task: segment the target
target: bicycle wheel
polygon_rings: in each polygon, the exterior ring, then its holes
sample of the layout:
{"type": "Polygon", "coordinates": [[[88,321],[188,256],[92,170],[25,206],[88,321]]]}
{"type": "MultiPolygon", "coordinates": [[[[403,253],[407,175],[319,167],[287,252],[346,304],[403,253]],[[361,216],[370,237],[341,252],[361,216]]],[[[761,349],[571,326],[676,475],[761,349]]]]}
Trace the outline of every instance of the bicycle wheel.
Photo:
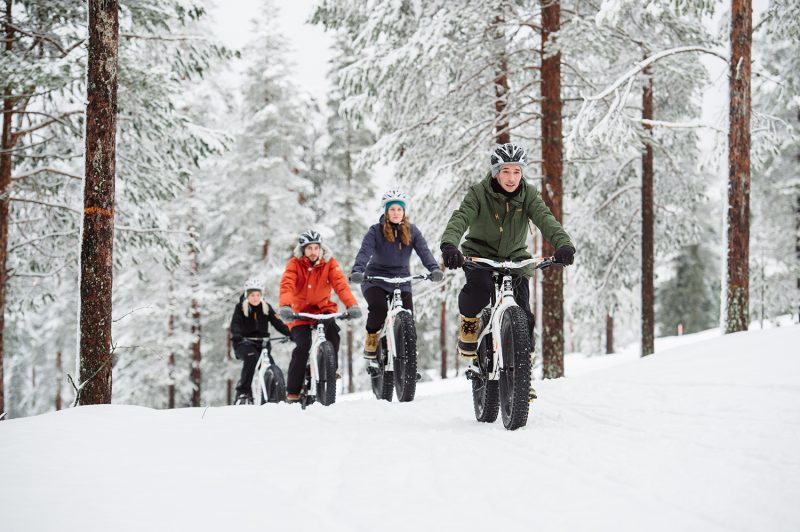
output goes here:
{"type": "Polygon", "coordinates": [[[270,365],[265,374],[266,394],[261,395],[260,404],[264,404],[264,402],[277,403],[286,401],[286,386],[284,376],[281,369],[275,364],[270,365]],[[264,395],[268,398],[264,401],[264,395]]]}
{"type": "Polygon", "coordinates": [[[325,406],[329,406],[335,402],[337,381],[336,378],[336,356],[331,342],[325,341],[320,346],[317,358],[317,362],[319,370],[319,376],[320,380],[317,384],[317,398],[319,402],[325,406]]]}
{"type": "Polygon", "coordinates": [[[378,367],[373,370],[375,371],[370,373],[373,393],[378,400],[392,401],[394,387],[393,372],[385,370],[386,364],[386,354],[388,351],[384,337],[379,344],[376,356],[378,367]]]}
{"type": "MultiPolygon", "coordinates": [[[[492,370],[491,365],[493,361],[492,334],[487,334],[481,341],[478,348],[478,357],[477,361],[480,368],[480,377],[472,379],[472,390],[474,411],[477,421],[490,423],[496,421],[499,410],[499,384],[497,380],[489,380],[488,375],[492,370]]],[[[481,316],[480,328],[481,332],[487,327],[491,318],[491,309],[484,309],[481,316]]]]}
{"type": "Polygon", "coordinates": [[[412,316],[405,312],[401,312],[396,317],[394,324],[394,339],[397,351],[394,363],[394,388],[399,402],[408,402],[413,401],[415,395],[417,367],[416,336],[415,328],[412,316]]]}
{"type": "Polygon", "coordinates": [[[501,320],[501,341],[504,367],[500,372],[499,384],[501,412],[504,426],[509,430],[514,430],[526,425],[529,409],[529,395],[531,370],[530,363],[530,334],[527,318],[523,310],[518,307],[510,307],[505,312],[501,320]]]}

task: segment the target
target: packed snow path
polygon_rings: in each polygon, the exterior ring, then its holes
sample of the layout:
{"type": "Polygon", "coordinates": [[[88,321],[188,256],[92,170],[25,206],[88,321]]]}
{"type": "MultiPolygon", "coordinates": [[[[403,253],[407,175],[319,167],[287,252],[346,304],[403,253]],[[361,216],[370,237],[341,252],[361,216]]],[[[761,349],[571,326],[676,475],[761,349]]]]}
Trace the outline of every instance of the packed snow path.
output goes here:
{"type": "Polygon", "coordinates": [[[416,401],[406,404],[379,402],[363,394],[327,408],[315,404],[303,413],[296,404],[159,411],[129,406],[86,407],[0,423],[0,528],[5,531],[111,531],[181,530],[219,532],[231,530],[343,531],[504,530],[792,531],[800,528],[800,325],[698,340],[644,359],[621,355],[568,361],[568,378],[536,383],[540,398],[533,406],[527,427],[514,432],[504,430],[500,421],[490,425],[474,421],[468,382],[462,379],[420,384],[416,401]]]}

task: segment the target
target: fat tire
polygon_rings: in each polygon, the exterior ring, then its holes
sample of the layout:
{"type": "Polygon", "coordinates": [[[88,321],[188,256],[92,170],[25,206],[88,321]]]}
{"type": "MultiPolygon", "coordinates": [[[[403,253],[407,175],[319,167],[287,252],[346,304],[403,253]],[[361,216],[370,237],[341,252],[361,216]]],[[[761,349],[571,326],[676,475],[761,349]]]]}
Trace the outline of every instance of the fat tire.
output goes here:
{"type": "MultiPolygon", "coordinates": [[[[265,381],[268,400],[265,402],[273,403],[286,402],[286,388],[285,379],[281,369],[276,364],[271,364],[265,374],[265,381]]],[[[262,393],[259,399],[261,405],[265,403],[262,393]]]]}
{"type": "Polygon", "coordinates": [[[398,402],[410,402],[415,398],[417,366],[416,333],[413,318],[409,313],[399,312],[394,323],[394,335],[397,352],[394,363],[394,387],[398,402]]]}
{"type": "Polygon", "coordinates": [[[526,425],[529,411],[529,396],[531,372],[530,357],[531,348],[529,323],[526,315],[520,307],[509,307],[502,316],[500,326],[501,341],[504,361],[504,367],[500,373],[499,386],[500,406],[504,427],[509,430],[515,430],[526,425]]]}
{"type": "Polygon", "coordinates": [[[317,360],[319,371],[320,379],[317,385],[316,399],[324,406],[329,406],[335,403],[337,382],[336,375],[336,366],[337,364],[335,352],[331,343],[325,340],[320,346],[317,360]]]}
{"type": "Polygon", "coordinates": [[[394,390],[394,383],[393,372],[389,371],[385,371],[386,363],[384,359],[385,355],[388,351],[385,346],[385,341],[380,341],[378,347],[376,357],[378,364],[377,372],[371,376],[371,382],[373,393],[378,400],[385,400],[391,402],[394,390]]]}
{"type": "MultiPolygon", "coordinates": [[[[492,423],[496,421],[499,411],[499,380],[488,380],[489,366],[492,360],[493,353],[492,344],[492,334],[487,334],[481,341],[478,348],[478,361],[481,371],[481,378],[472,379],[472,390],[474,411],[476,419],[480,422],[492,423]]],[[[484,309],[481,316],[480,328],[481,332],[487,327],[491,318],[491,309],[484,309]]]]}

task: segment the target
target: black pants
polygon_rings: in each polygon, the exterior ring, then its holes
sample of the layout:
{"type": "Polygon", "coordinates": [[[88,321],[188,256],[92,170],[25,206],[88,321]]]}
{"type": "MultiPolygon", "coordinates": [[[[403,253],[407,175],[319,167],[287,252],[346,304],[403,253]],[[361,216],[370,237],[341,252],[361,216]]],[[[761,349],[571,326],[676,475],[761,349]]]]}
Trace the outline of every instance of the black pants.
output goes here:
{"type": "MultiPolygon", "coordinates": [[[[373,286],[364,291],[363,293],[368,305],[368,312],[366,326],[367,333],[376,333],[380,331],[386,319],[388,313],[389,303],[387,297],[393,294],[377,286],[373,286]]],[[[413,300],[411,292],[401,292],[402,306],[406,309],[413,311],[413,300]]]]}
{"type": "MultiPolygon", "coordinates": [[[[459,295],[459,312],[466,317],[477,317],[483,308],[489,304],[494,290],[494,285],[491,271],[470,267],[464,267],[466,283],[459,295]]],[[[532,334],[535,323],[534,316],[529,305],[529,283],[527,278],[520,276],[512,276],[512,283],[515,301],[521,307],[528,317],[529,324],[532,334]]]]}
{"type": "Polygon", "coordinates": [[[260,349],[258,346],[244,342],[234,348],[236,358],[242,360],[243,364],[240,378],[236,386],[236,395],[244,395],[251,396],[251,384],[260,353],[260,349]]]}
{"type": "MultiPolygon", "coordinates": [[[[301,389],[306,365],[309,357],[309,353],[312,343],[313,335],[316,334],[316,325],[298,325],[291,329],[291,337],[295,344],[290,363],[288,372],[287,387],[287,393],[294,394],[299,394],[301,389]]],[[[327,340],[331,342],[338,360],[338,352],[340,343],[339,326],[332,320],[325,321],[325,333],[327,340]]]]}

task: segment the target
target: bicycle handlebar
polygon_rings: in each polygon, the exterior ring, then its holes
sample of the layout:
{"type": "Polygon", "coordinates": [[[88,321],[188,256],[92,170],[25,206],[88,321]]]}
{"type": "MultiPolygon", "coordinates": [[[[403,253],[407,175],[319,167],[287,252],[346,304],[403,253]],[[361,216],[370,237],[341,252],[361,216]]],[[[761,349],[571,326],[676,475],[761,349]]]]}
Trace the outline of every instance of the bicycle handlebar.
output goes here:
{"type": "Polygon", "coordinates": [[[408,282],[415,280],[430,280],[430,274],[425,275],[420,274],[407,277],[395,277],[391,278],[380,276],[365,276],[364,281],[373,281],[375,280],[382,281],[392,284],[400,284],[408,282]]]}
{"type": "Polygon", "coordinates": [[[525,259],[520,261],[498,261],[477,257],[465,257],[465,262],[479,264],[485,264],[494,268],[503,269],[519,269],[531,264],[535,264],[534,268],[542,270],[552,266],[563,267],[566,265],[555,262],[555,257],[545,257],[525,259]]]}
{"type": "Polygon", "coordinates": [[[291,338],[287,336],[280,337],[243,337],[243,340],[251,343],[258,344],[262,344],[266,341],[267,343],[276,342],[283,343],[287,342],[291,340],[291,338]]]}
{"type": "Polygon", "coordinates": [[[322,314],[298,313],[293,314],[294,319],[302,318],[306,318],[313,319],[318,321],[322,321],[339,318],[342,319],[349,319],[351,318],[349,313],[345,311],[345,312],[322,314]]]}

